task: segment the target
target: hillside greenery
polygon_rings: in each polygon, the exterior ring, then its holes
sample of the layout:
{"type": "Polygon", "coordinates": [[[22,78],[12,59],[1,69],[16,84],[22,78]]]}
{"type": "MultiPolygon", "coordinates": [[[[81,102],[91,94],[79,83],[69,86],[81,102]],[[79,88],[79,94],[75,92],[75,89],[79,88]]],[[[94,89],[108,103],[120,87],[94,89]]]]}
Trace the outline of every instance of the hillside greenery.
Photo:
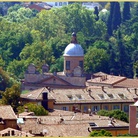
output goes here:
{"type": "Polygon", "coordinates": [[[138,7],[138,2],[120,2],[100,3],[100,9],[89,10],[84,7],[82,7],[80,3],[76,3],[70,4],[61,8],[53,8],[50,10],[43,10],[40,12],[23,7],[22,3],[1,2],[0,5],[0,50],[0,63],[1,69],[5,72],[6,76],[3,76],[3,72],[0,71],[0,83],[3,83],[5,85],[0,85],[0,90],[5,90],[5,88],[11,86],[11,82],[20,81],[24,76],[24,72],[29,64],[34,63],[39,71],[44,63],[50,65],[50,72],[59,71],[63,71],[63,53],[66,46],[70,43],[72,33],[74,30],[77,34],[78,41],[81,45],[83,47],[85,56],[84,61],[84,71],[90,73],[94,73],[100,71],[110,74],[125,76],[129,78],[134,78],[138,76],[138,7]],[[107,11],[102,12],[105,7],[107,11]]]}

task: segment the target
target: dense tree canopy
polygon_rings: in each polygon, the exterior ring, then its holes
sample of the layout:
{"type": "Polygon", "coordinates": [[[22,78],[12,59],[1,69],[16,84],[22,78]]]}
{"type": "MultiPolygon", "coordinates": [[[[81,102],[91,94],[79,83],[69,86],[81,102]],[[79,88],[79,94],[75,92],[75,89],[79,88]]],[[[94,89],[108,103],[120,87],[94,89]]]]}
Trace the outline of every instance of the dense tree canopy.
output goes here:
{"type": "Polygon", "coordinates": [[[43,10],[39,13],[35,11],[28,8],[23,7],[20,3],[12,3],[3,3],[0,9],[1,16],[0,17],[0,36],[0,64],[2,68],[16,79],[23,78],[23,74],[27,67],[30,63],[34,63],[38,69],[44,64],[49,64],[51,72],[56,71],[63,71],[63,57],[62,57],[65,47],[70,43],[71,35],[73,31],[77,32],[78,41],[82,46],[84,50],[85,58],[85,71],[90,72],[95,72],[102,71],[108,73],[113,73],[116,75],[123,75],[127,77],[131,77],[136,76],[137,71],[137,61],[136,52],[138,49],[138,20],[137,3],[127,2],[123,2],[120,4],[119,2],[101,3],[100,7],[99,9],[95,8],[95,11],[82,7],[80,3],[70,4],[61,8],[53,8],[50,10],[43,10]],[[2,8],[7,7],[7,11],[2,8]],[[107,7],[107,10],[101,11],[107,7]]]}

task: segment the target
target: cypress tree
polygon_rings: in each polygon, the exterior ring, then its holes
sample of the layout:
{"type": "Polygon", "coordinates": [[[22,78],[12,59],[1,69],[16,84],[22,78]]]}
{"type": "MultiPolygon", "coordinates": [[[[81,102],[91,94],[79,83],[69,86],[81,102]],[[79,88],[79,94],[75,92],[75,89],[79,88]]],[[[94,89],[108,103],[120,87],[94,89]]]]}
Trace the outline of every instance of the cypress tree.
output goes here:
{"type": "Polygon", "coordinates": [[[98,21],[99,19],[99,13],[97,5],[95,8],[94,6],[94,13],[96,16],[95,20],[98,21]]]}
{"type": "Polygon", "coordinates": [[[130,2],[124,2],[123,13],[123,22],[125,22],[125,21],[130,19],[130,2]]]}
{"type": "Polygon", "coordinates": [[[111,36],[112,34],[112,30],[113,32],[112,27],[112,21],[114,8],[115,2],[110,2],[110,14],[108,18],[107,27],[108,35],[111,36]]]}
{"type": "Polygon", "coordinates": [[[117,30],[121,23],[121,17],[120,6],[119,2],[115,2],[113,14],[112,25],[112,30],[117,30]]]}
{"type": "Polygon", "coordinates": [[[108,25],[107,23],[108,30],[107,28],[109,36],[111,36],[114,30],[118,30],[116,29],[120,26],[121,22],[121,15],[119,2],[110,2],[110,14],[108,20],[108,25]]]}

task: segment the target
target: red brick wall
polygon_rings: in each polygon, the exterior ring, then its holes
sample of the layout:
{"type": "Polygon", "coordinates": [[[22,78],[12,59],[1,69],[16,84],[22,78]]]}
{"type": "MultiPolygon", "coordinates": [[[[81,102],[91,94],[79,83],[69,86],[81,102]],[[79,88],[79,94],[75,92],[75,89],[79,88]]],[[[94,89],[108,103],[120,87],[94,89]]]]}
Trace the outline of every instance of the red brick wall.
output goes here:
{"type": "Polygon", "coordinates": [[[136,115],[136,106],[130,105],[129,110],[129,133],[133,135],[136,135],[136,126],[137,122],[136,115]]]}

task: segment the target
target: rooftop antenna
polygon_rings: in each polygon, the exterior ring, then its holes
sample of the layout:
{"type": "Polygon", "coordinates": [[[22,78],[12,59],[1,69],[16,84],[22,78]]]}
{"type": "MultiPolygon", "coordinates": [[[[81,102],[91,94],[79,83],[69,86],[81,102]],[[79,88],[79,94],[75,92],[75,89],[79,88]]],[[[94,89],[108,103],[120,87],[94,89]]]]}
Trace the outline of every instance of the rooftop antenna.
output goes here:
{"type": "Polygon", "coordinates": [[[78,43],[77,40],[77,36],[75,32],[72,33],[72,38],[71,43],[73,43],[77,44],[78,43]]]}

